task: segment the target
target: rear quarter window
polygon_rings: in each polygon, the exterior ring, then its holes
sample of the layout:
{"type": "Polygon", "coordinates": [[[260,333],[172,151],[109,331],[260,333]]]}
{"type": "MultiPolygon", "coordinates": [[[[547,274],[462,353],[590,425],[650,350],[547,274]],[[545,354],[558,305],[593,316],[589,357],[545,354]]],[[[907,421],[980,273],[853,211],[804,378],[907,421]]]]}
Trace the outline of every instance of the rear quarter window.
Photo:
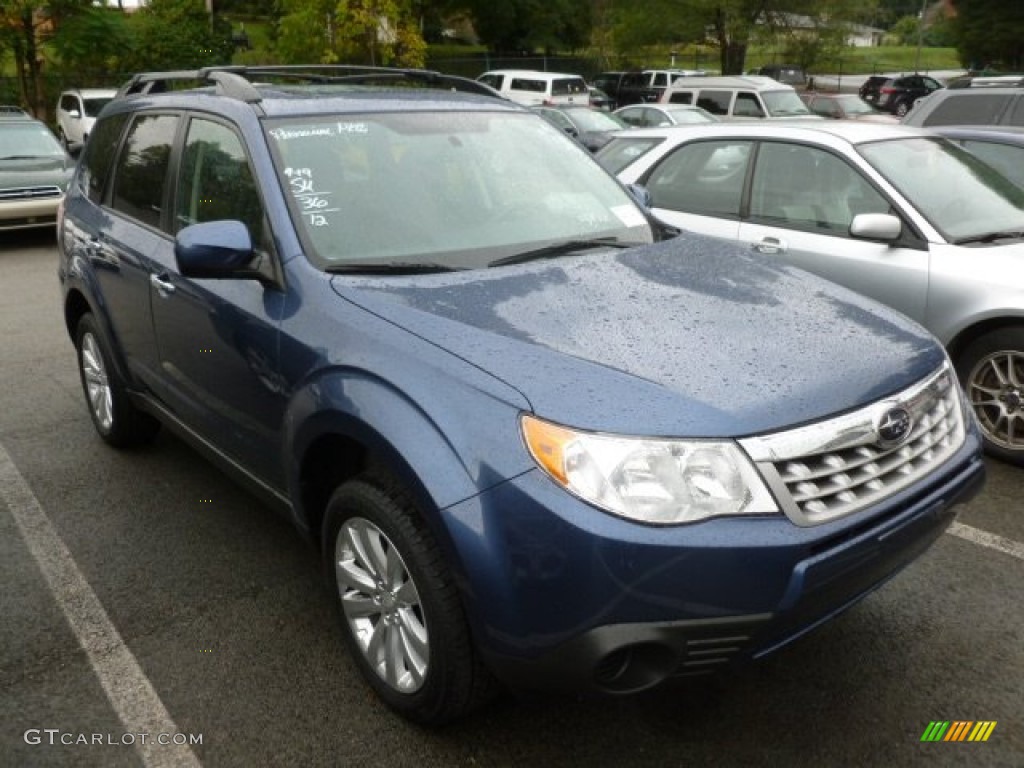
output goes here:
{"type": "Polygon", "coordinates": [[[614,139],[597,153],[596,158],[600,164],[613,174],[617,174],[663,141],[661,138],[648,138],[640,139],[624,138],[622,139],[614,139]]]}
{"type": "Polygon", "coordinates": [[[510,85],[510,90],[515,90],[542,93],[546,92],[546,85],[544,81],[540,80],[534,80],[522,78],[512,78],[510,85]]]}
{"type": "Polygon", "coordinates": [[[948,97],[937,105],[930,115],[924,118],[924,126],[957,125],[977,125],[996,124],[1009,102],[1012,96],[995,94],[969,94],[948,97]]]}
{"type": "Polygon", "coordinates": [[[110,173],[124,126],[128,118],[128,114],[119,114],[98,122],[94,127],[91,137],[82,154],[79,165],[79,186],[92,202],[101,205],[106,182],[110,173]]]}

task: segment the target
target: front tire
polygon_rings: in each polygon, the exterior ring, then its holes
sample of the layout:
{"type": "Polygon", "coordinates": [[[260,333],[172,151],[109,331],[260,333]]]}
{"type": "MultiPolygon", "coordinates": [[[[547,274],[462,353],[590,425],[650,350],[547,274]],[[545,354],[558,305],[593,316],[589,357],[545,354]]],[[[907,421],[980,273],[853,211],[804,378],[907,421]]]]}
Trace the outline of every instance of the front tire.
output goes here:
{"type": "Polygon", "coordinates": [[[493,679],[480,662],[472,641],[455,584],[438,547],[406,491],[394,480],[364,475],[339,487],[329,500],[325,521],[324,553],[340,616],[345,641],[364,678],[389,706],[404,717],[423,724],[438,725],[465,716],[483,704],[494,690],[493,679]]]}
{"type": "Polygon", "coordinates": [[[161,426],[154,417],[136,408],[131,401],[124,384],[111,362],[112,358],[99,331],[93,314],[85,314],[79,321],[76,331],[76,345],[80,377],[89,412],[97,432],[104,441],[117,448],[127,448],[142,445],[152,441],[161,426]]]}
{"type": "Polygon", "coordinates": [[[1024,328],[1005,328],[983,335],[969,344],[959,358],[957,365],[959,378],[982,431],[986,452],[995,457],[1024,467],[1024,328]]]}

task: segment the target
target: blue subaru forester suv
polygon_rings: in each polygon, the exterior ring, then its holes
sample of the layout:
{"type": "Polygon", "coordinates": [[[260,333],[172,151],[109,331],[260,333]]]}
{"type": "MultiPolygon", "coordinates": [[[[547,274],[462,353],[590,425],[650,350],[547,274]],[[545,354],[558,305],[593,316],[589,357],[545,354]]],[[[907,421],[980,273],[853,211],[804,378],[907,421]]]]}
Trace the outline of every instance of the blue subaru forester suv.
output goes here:
{"type": "Polygon", "coordinates": [[[481,705],[500,682],[522,687],[625,694],[763,655],[819,624],[871,591],[924,551],[983,482],[979,437],[942,347],[913,322],[849,291],[721,243],[665,230],[576,144],[537,116],[467,81],[430,72],[323,67],[224,69],[136,76],[103,112],[84,150],[58,225],[64,316],[75,347],[89,413],[101,437],[116,448],[145,443],[163,425],[192,443],[293,520],[318,545],[337,598],[344,638],[368,683],[394,710],[422,723],[444,723],[481,705]]]}

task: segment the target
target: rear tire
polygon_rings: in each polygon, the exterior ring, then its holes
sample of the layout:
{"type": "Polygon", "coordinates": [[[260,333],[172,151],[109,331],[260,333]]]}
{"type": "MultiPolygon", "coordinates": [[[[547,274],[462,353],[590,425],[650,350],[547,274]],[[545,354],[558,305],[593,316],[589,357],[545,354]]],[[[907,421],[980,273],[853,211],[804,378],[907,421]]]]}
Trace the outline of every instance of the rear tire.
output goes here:
{"type": "Polygon", "coordinates": [[[985,334],[969,344],[957,360],[958,375],[981,429],[987,454],[1024,467],[1024,328],[1004,328],[985,334]]]}
{"type": "Polygon", "coordinates": [[[159,431],[161,425],[153,416],[140,410],[132,403],[124,384],[111,362],[112,358],[98,329],[94,316],[87,313],[79,321],[76,331],[76,345],[80,377],[89,412],[96,430],[104,441],[117,448],[130,448],[151,442],[159,431]]]}
{"type": "Polygon", "coordinates": [[[429,725],[439,725],[465,716],[486,702],[497,689],[491,675],[482,664],[472,642],[458,593],[442,554],[406,491],[394,479],[365,475],[341,485],[330,498],[325,518],[324,559],[336,599],[345,641],[365,680],[392,709],[410,720],[429,725]]]}

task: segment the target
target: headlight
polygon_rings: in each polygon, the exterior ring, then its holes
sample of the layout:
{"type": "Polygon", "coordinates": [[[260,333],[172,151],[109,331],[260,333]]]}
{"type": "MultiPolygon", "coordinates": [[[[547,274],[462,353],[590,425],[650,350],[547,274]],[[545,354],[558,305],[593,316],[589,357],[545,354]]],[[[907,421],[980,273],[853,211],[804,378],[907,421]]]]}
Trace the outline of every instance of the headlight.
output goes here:
{"type": "Polygon", "coordinates": [[[664,524],[686,523],[722,515],[775,513],[780,510],[750,461],[737,445],[728,441],[668,440],[606,435],[580,432],[523,414],[521,422],[524,439],[533,458],[555,481],[585,501],[622,517],[647,523],[664,524]]]}

